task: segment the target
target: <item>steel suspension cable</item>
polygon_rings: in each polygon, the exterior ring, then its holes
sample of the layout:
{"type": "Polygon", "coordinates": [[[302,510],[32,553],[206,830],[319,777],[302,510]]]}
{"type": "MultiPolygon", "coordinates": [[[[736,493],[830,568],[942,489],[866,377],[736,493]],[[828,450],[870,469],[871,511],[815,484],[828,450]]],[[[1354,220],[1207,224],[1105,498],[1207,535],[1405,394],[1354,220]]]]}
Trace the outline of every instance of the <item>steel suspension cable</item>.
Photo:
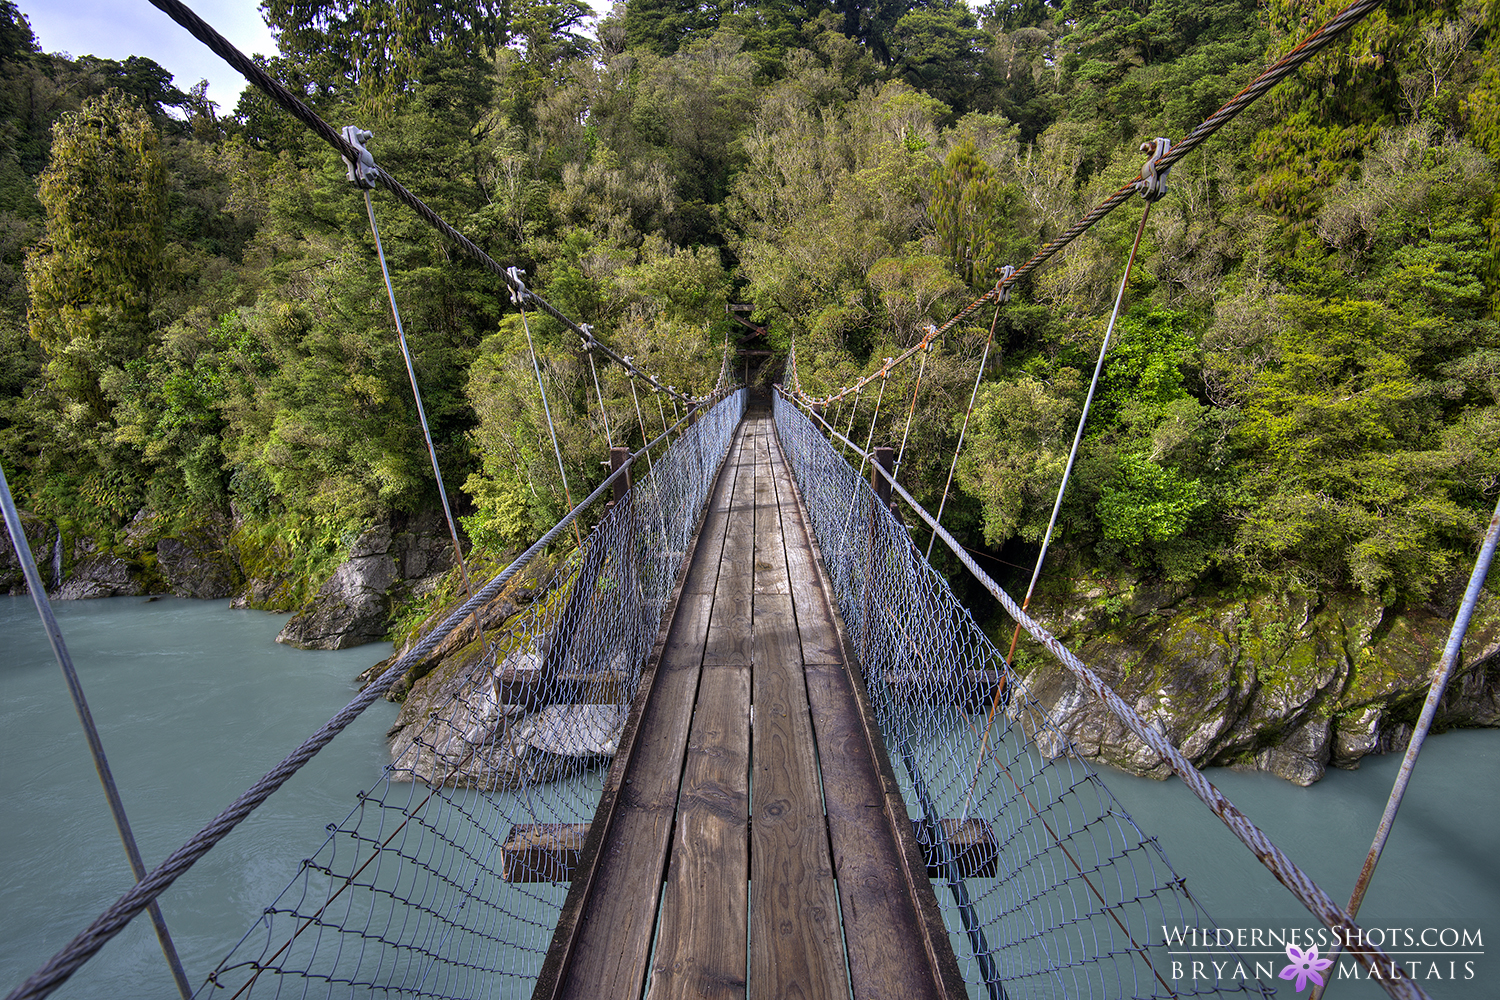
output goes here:
{"type": "Polygon", "coordinates": [[[635,378],[629,380],[638,420],[638,425],[643,439],[643,451],[646,455],[648,474],[651,470],[651,457],[648,449],[644,446],[647,439],[647,433],[645,427],[645,423],[639,401],[635,378]]]}
{"type": "MultiPolygon", "coordinates": [[[[138,885],[146,876],[147,872],[76,669],[45,590],[27,537],[2,467],[0,467],[0,508],[28,589],[63,675],[84,733],[96,771],[104,791],[133,875],[138,885]]],[[[149,907],[151,921],[175,983],[184,1000],[191,1000],[192,989],[159,905],[153,900],[149,907]]]]}
{"type": "Polygon", "coordinates": [[[857,412],[862,390],[863,389],[856,389],[854,399],[851,406],[851,410],[847,427],[845,433],[846,437],[852,433],[852,429],[857,416],[857,412]]]}
{"type": "Polygon", "coordinates": [[[612,435],[602,391],[592,350],[588,351],[589,362],[600,410],[601,420],[603,424],[608,446],[613,449],[612,435]]]}
{"type": "MultiPolygon", "coordinates": [[[[956,469],[956,465],[963,446],[967,429],[987,364],[987,359],[998,325],[1001,303],[997,301],[992,321],[982,354],[974,385],[954,453],[936,517],[940,523],[946,501],[956,469]]],[[[925,556],[929,561],[936,536],[935,532],[930,540],[925,556]]]]}
{"type": "MultiPolygon", "coordinates": [[[[1500,503],[1498,501],[1476,560],[1470,578],[1439,663],[1433,674],[1427,696],[1406,750],[1374,838],[1349,901],[1348,911],[1352,917],[1357,915],[1391,831],[1419,755],[1456,666],[1471,619],[1487,577],[1500,534],[1500,503]]],[[[1320,1000],[1332,980],[1331,976],[1315,989],[1310,1000],[1320,1000]]],[[[1336,961],[1341,946],[1335,940],[1328,958],[1336,961]]]]}
{"type": "MultiPolygon", "coordinates": [[[[1027,610],[1044,562],[1088,418],[1092,402],[1109,349],[1112,333],[1119,315],[1128,282],[1153,202],[1147,201],[1125,268],[1104,336],[1062,478],[1041,547],[1020,609],[1027,610]]],[[[977,782],[984,753],[993,729],[993,722],[1003,696],[1003,684],[994,691],[980,750],[969,786],[961,816],[966,816],[977,782]]],[[[1017,621],[1006,657],[1007,666],[1013,662],[1021,626],[1017,621]]]]}
{"type": "MultiPolygon", "coordinates": [[[[1109,321],[1104,336],[1067,461],[1039,553],[1022,604],[1023,610],[1028,607],[1044,562],[1087,422],[1092,403],[1109,350],[1112,334],[1119,315],[1128,282],[1149,215],[1152,202],[1147,201],[1122,277],[1109,321]]],[[[1018,622],[1007,657],[1008,662],[1013,659],[1020,627],[1018,622]]]]}
{"type": "Polygon", "coordinates": [[[376,250],[389,300],[401,350],[411,386],[423,437],[430,460],[466,595],[472,598],[473,589],[436,453],[414,367],[413,359],[404,331],[373,208],[373,201],[368,188],[363,193],[376,250]]]}
{"type": "MultiPolygon", "coordinates": [[[[519,279],[520,269],[510,268],[511,276],[519,290],[512,295],[522,320],[531,360],[542,400],[550,437],[558,465],[569,514],[574,508],[563,460],[557,438],[548,400],[526,314],[525,301],[529,293],[519,279]]],[[[575,521],[574,526],[575,538],[581,549],[582,543],[581,532],[575,521]]]]}
{"type": "Polygon", "coordinates": [[[899,474],[907,443],[920,387],[925,370],[927,359],[930,354],[930,338],[936,330],[932,330],[924,339],[921,346],[924,348],[919,366],[918,374],[914,384],[912,397],[899,450],[893,468],[893,475],[899,474]]]}
{"type": "MultiPolygon", "coordinates": [[[[869,426],[865,448],[866,453],[869,452],[873,439],[873,434],[877,423],[885,389],[889,379],[883,377],[877,397],[877,402],[869,426]]],[[[862,454],[857,475],[863,479],[863,471],[866,457],[862,454]]],[[[891,359],[886,357],[884,371],[888,371],[888,367],[891,359]]]]}

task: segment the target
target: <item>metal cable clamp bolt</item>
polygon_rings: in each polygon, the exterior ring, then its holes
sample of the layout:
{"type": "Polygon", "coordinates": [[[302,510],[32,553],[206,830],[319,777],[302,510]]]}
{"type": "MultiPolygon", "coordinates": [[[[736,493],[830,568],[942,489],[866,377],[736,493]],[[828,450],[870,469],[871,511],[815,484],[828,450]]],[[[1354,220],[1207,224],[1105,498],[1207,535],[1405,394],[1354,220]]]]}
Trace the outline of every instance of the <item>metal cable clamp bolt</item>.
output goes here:
{"type": "Polygon", "coordinates": [[[341,133],[344,140],[355,149],[358,159],[352,162],[346,155],[341,157],[346,166],[347,179],[364,189],[372,189],[376,187],[381,174],[380,170],[375,163],[372,155],[363,145],[373,137],[372,132],[351,125],[343,128],[341,133]]]}
{"type": "Polygon", "coordinates": [[[1141,144],[1140,151],[1148,154],[1148,158],[1141,170],[1141,180],[1136,182],[1136,189],[1149,203],[1158,200],[1167,192],[1167,177],[1170,167],[1158,169],[1158,163],[1170,152],[1171,146],[1170,140],[1164,137],[1160,137],[1141,144]]]}
{"type": "Polygon", "coordinates": [[[1015,266],[1005,265],[1000,270],[1000,277],[996,285],[996,302],[1005,303],[1010,301],[1015,286],[1011,283],[1016,270],[1015,266]]]}
{"type": "Polygon", "coordinates": [[[532,296],[522,278],[526,272],[518,267],[512,266],[506,269],[506,273],[511,283],[510,297],[513,304],[524,306],[532,296]]]}

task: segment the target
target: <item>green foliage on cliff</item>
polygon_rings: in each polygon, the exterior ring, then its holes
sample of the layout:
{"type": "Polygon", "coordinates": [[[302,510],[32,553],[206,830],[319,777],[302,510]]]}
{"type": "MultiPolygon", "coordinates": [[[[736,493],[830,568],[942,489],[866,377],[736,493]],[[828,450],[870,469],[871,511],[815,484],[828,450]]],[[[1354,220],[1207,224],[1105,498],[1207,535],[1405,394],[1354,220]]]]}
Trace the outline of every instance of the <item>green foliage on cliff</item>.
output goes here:
{"type": "MultiPolygon", "coordinates": [[[[331,121],[369,126],[378,161],[532,286],[680,388],[702,393],[715,383],[729,300],[752,303],[768,347],[797,350],[803,387],[820,394],[875,370],[1139,169],[1143,139],[1180,136],[1334,9],[1332,2],[1034,0],[985,6],[840,2],[726,7],[630,0],[586,33],[580,4],[464,2],[426,10],[327,2],[265,6],[282,48],[266,65],[331,121]]],[[[1193,584],[1363,591],[1388,604],[1440,595],[1460,572],[1500,477],[1500,329],[1496,325],[1497,4],[1388,4],[1174,170],[1168,197],[1154,207],[1052,545],[1065,562],[1193,584]]],[[[360,196],[333,155],[253,93],[221,117],[201,85],[182,92],[155,63],[45,56],[13,4],[0,2],[0,456],[27,505],[88,531],[113,532],[144,506],[168,516],[234,512],[261,558],[297,561],[311,580],[369,518],[432,506],[436,496],[360,196]]],[[[607,439],[637,447],[673,418],[664,402],[636,395],[611,365],[592,371],[572,336],[544,315],[520,316],[500,285],[378,191],[375,207],[445,477],[472,539],[497,548],[534,537],[599,480],[607,439]],[[559,472],[526,341],[530,334],[565,463],[559,472]]],[[[981,312],[917,362],[837,408],[840,425],[866,429],[882,399],[875,438],[906,445],[901,479],[936,507],[986,340],[993,338],[944,518],[973,545],[1025,564],[1042,540],[1138,215],[1127,205],[1033,277],[999,313],[981,312]]]]}

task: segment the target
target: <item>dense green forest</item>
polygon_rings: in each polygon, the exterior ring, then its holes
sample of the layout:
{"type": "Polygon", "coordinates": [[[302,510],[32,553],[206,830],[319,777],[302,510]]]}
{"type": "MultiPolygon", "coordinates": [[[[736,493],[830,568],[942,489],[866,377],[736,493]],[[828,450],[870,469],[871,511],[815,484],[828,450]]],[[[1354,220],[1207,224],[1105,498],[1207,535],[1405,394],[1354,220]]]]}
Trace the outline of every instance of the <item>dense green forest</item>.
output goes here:
{"type": "MultiPolygon", "coordinates": [[[[775,351],[796,345],[802,387],[821,394],[878,369],[1141,168],[1143,139],[1181,136],[1341,5],[1317,0],[1003,0],[973,9],[956,0],[792,0],[723,5],[627,0],[587,31],[591,11],[579,3],[461,1],[440,6],[265,0],[282,53],[264,64],[330,122],[369,127],[376,160],[500,261],[524,267],[535,289],[674,385],[701,394],[716,382],[729,302],[749,302],[775,351]]],[[[1063,563],[1205,587],[1364,592],[1389,605],[1440,597],[1461,577],[1500,480],[1500,327],[1494,322],[1500,101],[1500,2],[1393,0],[1174,169],[1167,197],[1155,205],[1060,527],[1063,563]]],[[[0,458],[24,507],[108,548],[143,508],[168,525],[230,515],[240,547],[325,573],[369,520],[436,504],[361,196],[329,149],[253,91],[227,111],[151,62],[44,55],[12,0],[0,0],[0,458]]],[[[539,534],[564,507],[519,315],[501,285],[377,190],[376,208],[444,470],[474,543],[496,549],[539,534]]],[[[945,517],[975,548],[1023,564],[1041,538],[1142,204],[1118,211],[1024,285],[1003,309],[945,517]]],[[[925,367],[902,479],[936,507],[992,316],[986,311],[939,345],[925,367]]],[[[557,323],[529,314],[576,491],[599,477],[605,442],[586,354],[557,323]]],[[[875,437],[898,442],[917,375],[915,363],[890,376],[875,437]]],[[[631,385],[611,365],[600,370],[615,436],[641,443],[631,385]]],[[[875,408],[874,386],[843,419],[865,429],[875,408]]]]}

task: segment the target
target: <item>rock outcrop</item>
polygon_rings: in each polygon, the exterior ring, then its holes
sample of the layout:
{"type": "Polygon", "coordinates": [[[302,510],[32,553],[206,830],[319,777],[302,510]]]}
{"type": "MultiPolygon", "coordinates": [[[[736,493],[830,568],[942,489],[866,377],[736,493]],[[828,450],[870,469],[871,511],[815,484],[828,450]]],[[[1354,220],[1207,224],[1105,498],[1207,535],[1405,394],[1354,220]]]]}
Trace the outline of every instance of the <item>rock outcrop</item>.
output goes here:
{"type": "MultiPolygon", "coordinates": [[[[23,511],[21,517],[25,533],[44,586],[55,589],[61,570],[62,551],[56,528],[41,519],[23,511]]],[[[0,525],[0,587],[9,595],[20,595],[28,592],[21,563],[12,544],[9,532],[0,525]]]]}
{"type": "MultiPolygon", "coordinates": [[[[1451,624],[1454,598],[1442,606],[1407,608],[1397,615],[1363,595],[1339,595],[1316,604],[1288,595],[1261,595],[1241,601],[1200,599],[1142,587],[1122,595],[1078,594],[1038,615],[1150,724],[1156,726],[1195,763],[1265,770],[1304,786],[1321,779],[1327,766],[1355,768],[1361,756],[1405,748],[1451,624]]],[[[1164,778],[1171,772],[1163,762],[1081,688],[1063,668],[1048,660],[1027,672],[1026,686],[1053,716],[1061,733],[1041,735],[1045,752],[1061,752],[1069,743],[1080,754],[1138,774],[1164,778]]],[[[1434,726],[1500,726],[1500,600],[1485,594],[1475,615],[1465,646],[1466,656],[1443,701],[1434,726]]]]}
{"type": "Polygon", "coordinates": [[[221,516],[205,521],[194,527],[176,532],[158,540],[155,549],[158,571],[173,594],[183,597],[206,599],[232,598],[243,586],[244,576],[229,546],[230,524],[221,516]]]}
{"type": "Polygon", "coordinates": [[[451,542],[441,515],[431,511],[403,525],[380,523],[366,530],[351,546],[347,558],[324,583],[308,606],[296,614],[277,637],[278,642],[309,649],[341,649],[384,639],[389,630],[393,612],[404,601],[422,597],[435,588],[452,565],[451,542]]]}

